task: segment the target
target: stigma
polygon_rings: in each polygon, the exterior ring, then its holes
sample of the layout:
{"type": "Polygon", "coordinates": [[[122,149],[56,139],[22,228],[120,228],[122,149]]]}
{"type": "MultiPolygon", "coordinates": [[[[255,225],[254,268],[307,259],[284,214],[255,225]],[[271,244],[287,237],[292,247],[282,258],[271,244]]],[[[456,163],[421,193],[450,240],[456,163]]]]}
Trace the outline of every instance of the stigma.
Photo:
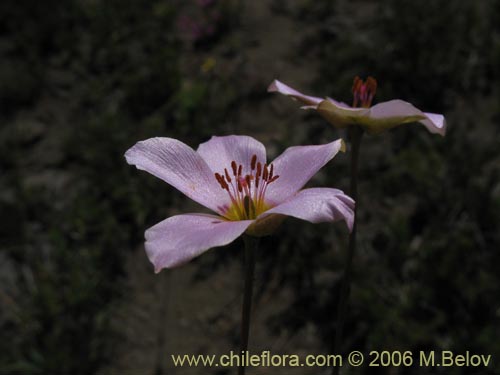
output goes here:
{"type": "Polygon", "coordinates": [[[265,200],[266,191],[268,186],[279,178],[275,173],[273,164],[268,165],[257,162],[257,156],[253,155],[250,161],[250,173],[243,175],[242,171],[244,167],[232,160],[229,170],[225,167],[223,173],[214,173],[215,177],[221,188],[226,191],[232,204],[219,207],[225,218],[232,221],[256,219],[261,213],[271,208],[273,205],[265,200]]]}
{"type": "Polygon", "coordinates": [[[358,107],[369,108],[375,95],[377,87],[377,82],[374,78],[370,76],[364,82],[359,76],[355,76],[352,88],[353,98],[353,107],[358,107]]]}

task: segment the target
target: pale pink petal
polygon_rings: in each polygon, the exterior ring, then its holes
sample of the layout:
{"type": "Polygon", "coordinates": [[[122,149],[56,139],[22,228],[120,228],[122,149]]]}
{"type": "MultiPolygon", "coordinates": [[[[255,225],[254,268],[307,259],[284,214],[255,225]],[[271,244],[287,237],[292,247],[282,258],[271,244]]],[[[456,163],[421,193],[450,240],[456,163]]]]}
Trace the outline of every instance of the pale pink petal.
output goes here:
{"type": "Polygon", "coordinates": [[[341,190],[329,188],[310,188],[301,191],[283,203],[261,214],[259,218],[267,216],[271,214],[281,214],[290,216],[309,221],[313,223],[326,222],[331,222],[340,220],[344,220],[351,231],[354,220],[354,208],[355,202],[348,196],[344,194],[341,190]]]}
{"type": "Polygon", "coordinates": [[[144,170],[163,180],[177,189],[193,200],[217,212],[220,212],[219,206],[224,205],[228,200],[227,194],[221,188],[216,181],[213,173],[203,158],[187,145],[175,139],[158,137],[139,142],[126,152],[125,157],[128,163],[136,166],[139,170],[144,170]]]}
{"type": "Polygon", "coordinates": [[[183,264],[211,248],[226,245],[230,243],[243,234],[248,227],[252,224],[253,220],[237,221],[226,221],[217,216],[198,214],[184,214],[171,217],[157,224],[146,231],[145,236],[146,240],[145,247],[148,257],[155,267],[155,272],[159,272],[162,268],[172,268],[183,264]]]}
{"type": "Polygon", "coordinates": [[[340,139],[328,144],[315,146],[295,146],[289,148],[272,162],[274,170],[274,175],[280,175],[277,180],[268,185],[266,195],[266,200],[272,203],[277,204],[284,201],[301,189],[312,177],[320,169],[337,154],[340,150],[344,150],[344,141],[340,139]]]}
{"type": "Polygon", "coordinates": [[[341,107],[348,108],[353,108],[347,104],[346,103],[337,101],[330,97],[325,98],[329,101],[330,101],[334,104],[341,107]]]}
{"type": "Polygon", "coordinates": [[[266,151],[263,144],[251,137],[247,136],[241,136],[232,135],[219,137],[215,135],[207,142],[200,144],[197,151],[210,167],[212,171],[223,174],[226,167],[230,173],[232,160],[243,166],[243,174],[249,173],[251,159],[253,155],[257,155],[257,160],[263,164],[266,163],[266,151]]]}
{"type": "Polygon", "coordinates": [[[391,101],[380,103],[370,108],[369,119],[365,125],[368,129],[376,132],[394,127],[403,124],[413,122],[420,122],[432,133],[436,133],[445,136],[446,126],[444,116],[437,114],[424,113],[409,103],[401,100],[391,100],[391,101]]]}
{"type": "Polygon", "coordinates": [[[317,111],[330,123],[335,126],[341,128],[346,127],[351,125],[360,124],[363,120],[369,114],[370,110],[367,108],[355,108],[343,105],[339,103],[329,100],[322,100],[317,107],[317,111]]]}
{"type": "Polygon", "coordinates": [[[277,92],[293,98],[303,103],[307,106],[315,106],[325,99],[322,98],[305,95],[281,82],[275,79],[268,87],[268,92],[277,92]]]}
{"type": "Polygon", "coordinates": [[[429,113],[425,113],[424,111],[424,115],[428,118],[427,119],[418,121],[422,124],[429,130],[429,132],[445,136],[446,132],[446,121],[443,115],[439,114],[429,113]]]}

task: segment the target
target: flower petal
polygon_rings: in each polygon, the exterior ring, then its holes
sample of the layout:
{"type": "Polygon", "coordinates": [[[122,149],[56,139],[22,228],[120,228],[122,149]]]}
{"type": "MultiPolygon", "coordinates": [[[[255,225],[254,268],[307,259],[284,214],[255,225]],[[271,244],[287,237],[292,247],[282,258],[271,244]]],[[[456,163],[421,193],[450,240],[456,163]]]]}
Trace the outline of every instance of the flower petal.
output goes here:
{"type": "Polygon", "coordinates": [[[197,151],[206,162],[213,172],[224,174],[224,167],[231,173],[231,162],[233,161],[243,166],[243,174],[249,173],[251,159],[253,155],[257,155],[257,160],[263,164],[266,163],[266,151],[263,144],[251,137],[247,136],[240,136],[233,135],[220,137],[214,136],[207,142],[200,144],[197,151]]]}
{"type": "Polygon", "coordinates": [[[441,135],[441,136],[445,136],[446,132],[446,121],[443,115],[439,114],[429,113],[425,113],[424,111],[424,115],[428,118],[424,120],[420,120],[419,123],[423,124],[429,131],[429,132],[441,135]]]}
{"type": "Polygon", "coordinates": [[[286,150],[272,162],[274,166],[275,175],[280,175],[277,180],[268,185],[266,193],[266,200],[272,203],[279,203],[284,201],[301,189],[311,178],[320,169],[337,154],[340,150],[344,150],[345,145],[342,138],[328,144],[315,146],[297,146],[291,147],[286,150]]]}
{"type": "Polygon", "coordinates": [[[370,108],[369,118],[363,125],[369,130],[373,132],[377,132],[395,127],[396,126],[413,122],[420,122],[432,133],[436,133],[444,136],[446,131],[446,123],[443,115],[422,112],[411,104],[401,100],[391,100],[391,101],[380,103],[370,108]]]}
{"type": "Polygon", "coordinates": [[[159,223],[147,230],[145,234],[146,240],[145,246],[148,257],[155,267],[155,272],[159,272],[162,268],[172,268],[183,264],[211,248],[226,245],[230,243],[243,234],[248,227],[252,224],[253,220],[239,221],[226,221],[217,216],[200,214],[184,214],[171,217],[159,223]]]}
{"type": "Polygon", "coordinates": [[[353,108],[347,104],[346,103],[337,101],[329,97],[326,97],[327,100],[332,102],[334,104],[341,107],[349,109],[349,108],[353,108]]]}
{"type": "Polygon", "coordinates": [[[218,207],[227,202],[227,196],[217,183],[213,173],[203,159],[195,151],[185,144],[175,139],[158,137],[139,142],[126,152],[125,157],[128,163],[135,166],[139,169],[144,170],[163,180],[177,189],[193,200],[217,212],[221,211],[218,207]]]}
{"type": "Polygon", "coordinates": [[[368,115],[370,111],[368,108],[356,108],[350,107],[340,103],[329,100],[324,100],[317,106],[317,111],[331,124],[339,128],[343,128],[355,124],[360,124],[368,115]]]}
{"type": "Polygon", "coordinates": [[[329,122],[333,125],[340,128],[346,127],[350,125],[359,125],[371,132],[375,133],[390,129],[403,124],[414,122],[422,123],[431,133],[436,133],[444,136],[446,131],[446,123],[443,115],[430,113],[424,113],[409,103],[401,100],[393,100],[386,102],[380,103],[370,108],[352,108],[330,100],[323,100],[316,108],[319,113],[329,122]]]}
{"type": "Polygon", "coordinates": [[[319,103],[325,99],[322,98],[305,95],[281,82],[275,79],[269,86],[267,92],[277,92],[293,98],[303,103],[308,106],[315,106],[319,104],[319,103]]]}
{"type": "Polygon", "coordinates": [[[344,194],[341,190],[329,188],[311,188],[302,190],[285,202],[261,214],[258,219],[273,214],[281,214],[290,216],[309,221],[313,223],[326,222],[331,222],[341,220],[345,220],[350,231],[354,222],[354,208],[355,202],[348,196],[344,194]]]}

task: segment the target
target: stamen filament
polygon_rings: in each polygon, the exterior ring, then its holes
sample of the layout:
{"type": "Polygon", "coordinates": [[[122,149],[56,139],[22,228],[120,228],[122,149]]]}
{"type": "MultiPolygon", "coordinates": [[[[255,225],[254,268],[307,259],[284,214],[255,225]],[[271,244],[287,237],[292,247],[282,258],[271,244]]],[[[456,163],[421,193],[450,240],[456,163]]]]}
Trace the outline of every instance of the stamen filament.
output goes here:
{"type": "Polygon", "coordinates": [[[224,168],[223,173],[215,173],[214,175],[221,188],[228,193],[231,205],[225,205],[220,208],[224,216],[229,220],[251,220],[256,218],[263,212],[271,207],[270,202],[266,202],[265,195],[268,185],[275,181],[280,176],[274,175],[274,166],[261,163],[257,161],[257,156],[253,155],[248,165],[250,168],[250,172],[243,175],[243,165],[238,164],[234,161],[231,162],[232,177],[227,168],[224,168]]]}

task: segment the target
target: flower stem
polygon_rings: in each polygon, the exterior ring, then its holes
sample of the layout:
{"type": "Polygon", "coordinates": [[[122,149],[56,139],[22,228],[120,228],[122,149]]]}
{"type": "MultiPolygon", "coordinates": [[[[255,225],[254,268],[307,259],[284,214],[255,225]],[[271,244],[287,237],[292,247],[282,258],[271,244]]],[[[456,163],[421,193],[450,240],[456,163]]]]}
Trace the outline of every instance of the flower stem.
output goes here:
{"type": "MultiPolygon", "coordinates": [[[[358,165],[360,148],[363,131],[362,127],[354,126],[350,128],[350,134],[352,150],[351,151],[351,166],[350,195],[356,203],[354,209],[354,221],[352,230],[349,237],[348,253],[346,259],[344,275],[342,282],[338,307],[334,347],[334,353],[338,354],[340,351],[343,329],[350,290],[350,283],[353,258],[356,250],[357,217],[358,201],[357,187],[358,183],[358,165]]],[[[337,365],[333,370],[333,375],[338,375],[340,369],[337,365]]]]}
{"type": "MultiPolygon", "coordinates": [[[[242,307],[241,330],[240,354],[248,350],[249,331],[250,325],[251,309],[253,288],[255,261],[255,253],[258,247],[258,238],[247,235],[244,235],[245,251],[245,278],[243,303],[242,307]]],[[[238,370],[238,375],[245,375],[245,367],[242,363],[238,370]]]]}

